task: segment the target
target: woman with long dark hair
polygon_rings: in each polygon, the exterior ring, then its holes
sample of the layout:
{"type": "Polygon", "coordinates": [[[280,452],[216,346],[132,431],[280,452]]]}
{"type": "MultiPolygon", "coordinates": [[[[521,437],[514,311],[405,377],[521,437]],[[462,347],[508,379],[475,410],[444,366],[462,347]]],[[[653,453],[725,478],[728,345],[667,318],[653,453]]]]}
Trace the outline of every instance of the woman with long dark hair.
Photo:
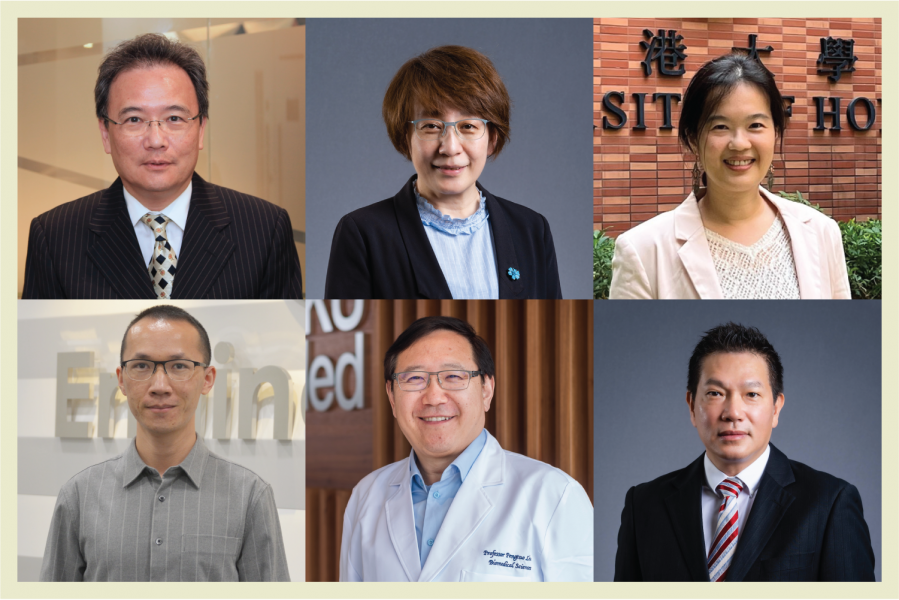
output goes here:
{"type": "Polygon", "coordinates": [[[840,231],[835,221],[819,212],[771,193],[774,156],[787,124],[783,102],[772,75],[760,62],[742,54],[727,54],[703,65],[692,79],[685,93],[679,125],[679,141],[697,158],[692,173],[693,192],[674,210],[657,216],[617,237],[610,298],[725,298],[762,299],[851,298],[840,231]]]}

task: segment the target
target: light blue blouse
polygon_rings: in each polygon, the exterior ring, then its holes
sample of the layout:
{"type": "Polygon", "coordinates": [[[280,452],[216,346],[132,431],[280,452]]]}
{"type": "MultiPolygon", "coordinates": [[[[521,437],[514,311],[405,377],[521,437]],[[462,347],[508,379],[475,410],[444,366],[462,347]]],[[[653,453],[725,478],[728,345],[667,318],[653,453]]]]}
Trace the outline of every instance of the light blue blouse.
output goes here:
{"type": "Polygon", "coordinates": [[[480,206],[475,213],[464,219],[458,219],[445,215],[418,194],[417,190],[413,187],[420,216],[426,233],[454,299],[499,299],[495,251],[491,229],[488,225],[489,214],[486,209],[486,199],[480,191],[480,206]]]}

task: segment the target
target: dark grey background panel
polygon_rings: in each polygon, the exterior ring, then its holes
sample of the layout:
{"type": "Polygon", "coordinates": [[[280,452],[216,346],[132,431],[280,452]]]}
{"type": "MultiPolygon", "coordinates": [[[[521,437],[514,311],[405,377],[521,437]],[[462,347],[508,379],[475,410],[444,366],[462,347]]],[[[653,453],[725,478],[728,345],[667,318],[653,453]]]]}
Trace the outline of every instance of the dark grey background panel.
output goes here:
{"type": "Polygon", "coordinates": [[[780,355],[784,369],[785,404],[771,440],[787,457],[851,482],[860,492],[876,558],[875,575],[881,581],[881,301],[856,302],[832,301],[657,301],[595,302],[594,431],[595,580],[613,580],[618,528],[628,488],[684,467],[705,451],[690,421],[686,398],[687,364],[693,349],[705,331],[728,321],[759,327],[780,355]]]}
{"type": "Polygon", "coordinates": [[[413,165],[392,148],[381,115],[383,96],[394,74],[405,61],[435,46],[453,44],[471,47],[489,56],[502,77],[512,99],[511,140],[496,161],[489,160],[479,181],[493,194],[536,210],[548,219],[555,243],[563,294],[566,298],[592,298],[592,267],[589,241],[592,230],[593,136],[592,20],[586,19],[308,19],[307,24],[307,207],[307,298],[322,298],[332,237],[338,220],[348,212],[395,195],[414,172],[413,165]]]}
{"type": "MultiPolygon", "coordinates": [[[[18,439],[18,494],[51,496],[55,497],[64,483],[83,469],[114,457],[124,452],[131,440],[127,439],[72,439],[31,437],[18,439]]],[[[237,439],[225,441],[204,439],[209,451],[251,470],[272,485],[277,508],[305,510],[305,440],[290,441],[264,440],[246,441],[237,439]]]]}

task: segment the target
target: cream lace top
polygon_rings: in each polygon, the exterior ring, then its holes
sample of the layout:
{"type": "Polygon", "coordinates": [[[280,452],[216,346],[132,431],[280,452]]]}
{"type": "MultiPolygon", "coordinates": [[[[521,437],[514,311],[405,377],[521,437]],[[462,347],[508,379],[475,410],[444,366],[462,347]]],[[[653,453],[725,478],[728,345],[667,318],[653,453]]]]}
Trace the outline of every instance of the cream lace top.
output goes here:
{"type": "Polygon", "coordinates": [[[767,232],[751,246],[746,246],[730,240],[706,228],[705,232],[724,299],[800,299],[798,282],[789,234],[779,214],[767,232]]]}

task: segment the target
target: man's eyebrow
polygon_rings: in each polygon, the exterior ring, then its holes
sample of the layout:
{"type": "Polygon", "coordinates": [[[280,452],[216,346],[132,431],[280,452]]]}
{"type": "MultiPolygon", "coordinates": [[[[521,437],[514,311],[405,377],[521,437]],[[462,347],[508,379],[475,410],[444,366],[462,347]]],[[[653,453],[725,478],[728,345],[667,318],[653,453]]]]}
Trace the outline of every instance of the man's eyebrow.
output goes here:
{"type": "MultiPolygon", "coordinates": [[[[118,113],[119,116],[125,115],[131,113],[141,113],[145,112],[145,109],[135,106],[129,106],[120,110],[118,113]]],[[[164,108],[164,112],[177,111],[186,113],[190,113],[189,109],[182,105],[171,105],[164,108]]]]}
{"type": "MultiPolygon", "coordinates": [[[[445,369],[468,370],[465,366],[459,363],[444,363],[440,365],[440,369],[445,369]]],[[[426,369],[424,365],[416,364],[405,367],[399,372],[418,371],[425,371],[426,369]]]]}
{"type": "MultiPolygon", "coordinates": [[[[148,354],[142,352],[138,352],[130,359],[125,359],[128,360],[138,359],[145,360],[155,360],[148,354]]],[[[175,360],[184,358],[187,356],[183,353],[179,352],[178,353],[170,354],[168,358],[163,360],[175,360]]]]}
{"type": "MultiPolygon", "coordinates": [[[[717,379],[713,378],[708,378],[704,383],[704,385],[709,386],[715,386],[723,388],[727,387],[724,383],[717,379]]],[[[763,388],[764,384],[757,380],[745,380],[742,385],[745,387],[763,388]]]]}

